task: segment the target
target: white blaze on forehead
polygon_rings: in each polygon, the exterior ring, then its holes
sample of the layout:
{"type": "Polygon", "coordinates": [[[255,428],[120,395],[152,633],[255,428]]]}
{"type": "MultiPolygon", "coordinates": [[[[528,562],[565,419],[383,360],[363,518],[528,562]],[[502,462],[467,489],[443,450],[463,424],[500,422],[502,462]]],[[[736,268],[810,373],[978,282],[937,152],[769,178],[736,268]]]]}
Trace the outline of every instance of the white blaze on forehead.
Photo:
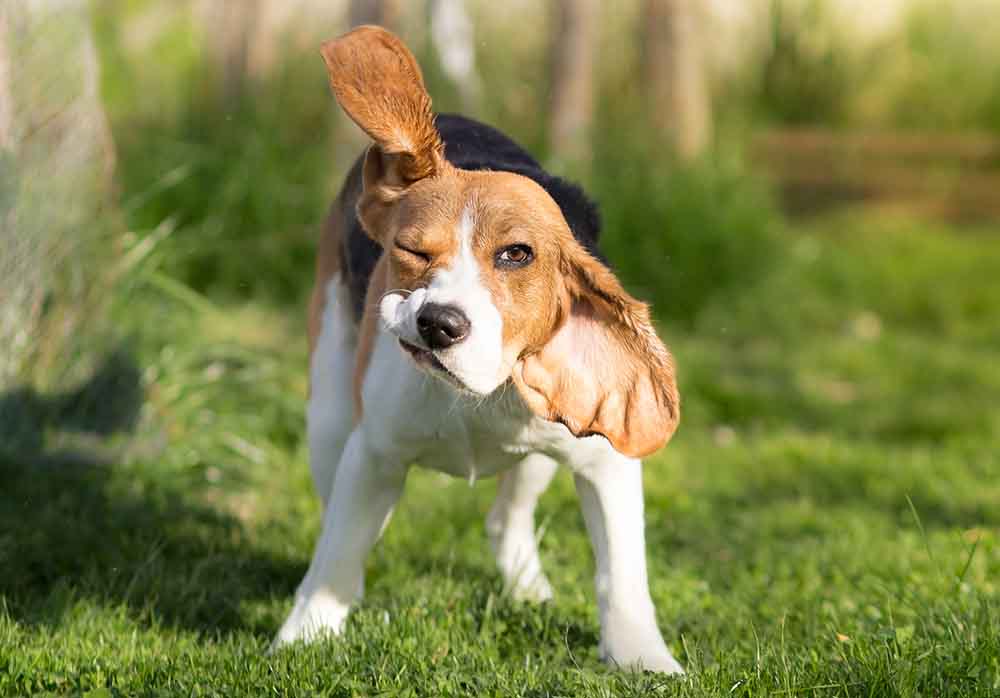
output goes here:
{"type": "Polygon", "coordinates": [[[466,291],[474,293],[478,290],[486,291],[481,282],[479,265],[473,253],[472,246],[476,222],[472,204],[468,203],[463,211],[456,228],[458,250],[450,265],[436,272],[428,289],[428,293],[434,295],[434,302],[441,303],[448,302],[444,299],[460,299],[466,291]]]}
{"type": "Polygon", "coordinates": [[[482,280],[480,266],[473,251],[476,224],[474,203],[470,201],[466,205],[455,227],[457,248],[448,265],[436,270],[428,287],[418,289],[407,295],[403,292],[390,292],[380,301],[379,310],[383,325],[392,334],[416,346],[426,346],[419,334],[417,319],[423,306],[428,303],[451,306],[461,311],[470,321],[469,335],[462,341],[446,349],[436,351],[435,356],[469,391],[482,395],[493,393],[509,376],[511,367],[503,364],[502,319],[488,290],[482,280]]]}
{"type": "Polygon", "coordinates": [[[474,201],[468,201],[456,225],[458,250],[450,265],[437,271],[428,287],[426,301],[457,307],[467,316],[471,326],[469,336],[463,341],[440,353],[439,360],[473,392],[483,394],[492,392],[509,377],[509,367],[503,367],[502,344],[502,320],[489,291],[482,280],[480,265],[473,251],[476,223],[474,201]]]}

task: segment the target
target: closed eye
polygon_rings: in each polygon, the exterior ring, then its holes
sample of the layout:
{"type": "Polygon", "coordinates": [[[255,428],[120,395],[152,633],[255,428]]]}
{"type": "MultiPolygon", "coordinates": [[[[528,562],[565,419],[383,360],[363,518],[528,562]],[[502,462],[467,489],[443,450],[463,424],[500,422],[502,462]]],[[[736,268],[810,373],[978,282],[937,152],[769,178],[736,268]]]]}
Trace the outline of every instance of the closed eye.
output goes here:
{"type": "Polygon", "coordinates": [[[432,260],[429,254],[404,246],[398,242],[394,242],[394,246],[396,249],[421,260],[428,263],[432,260]]]}
{"type": "Polygon", "coordinates": [[[511,269],[524,267],[531,263],[534,259],[534,253],[531,247],[525,244],[513,244],[500,249],[495,255],[495,266],[499,268],[506,268],[511,269]]]}

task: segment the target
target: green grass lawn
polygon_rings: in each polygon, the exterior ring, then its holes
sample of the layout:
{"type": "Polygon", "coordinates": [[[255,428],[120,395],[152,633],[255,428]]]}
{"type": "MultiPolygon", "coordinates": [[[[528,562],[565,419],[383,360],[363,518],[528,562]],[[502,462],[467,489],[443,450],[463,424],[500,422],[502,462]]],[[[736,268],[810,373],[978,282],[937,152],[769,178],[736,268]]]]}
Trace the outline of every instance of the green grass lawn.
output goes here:
{"type": "Polygon", "coordinates": [[[684,407],[682,426],[669,448],[646,462],[647,538],[652,590],[664,636],[690,674],[681,679],[610,672],[597,659],[598,630],[589,547],[570,479],[563,473],[539,505],[542,558],[556,591],[556,601],[537,608],[506,598],[482,526],[495,484],[466,482],[416,471],[391,525],[367,565],[368,593],[342,639],[264,656],[307,566],[319,522],[302,440],[305,386],[304,308],[214,307],[154,273],[115,310],[132,337],[89,385],[59,394],[19,391],[1,396],[0,517],[0,690],[2,694],[180,695],[771,696],[1000,696],[1000,238],[988,231],[942,229],[857,215],[823,219],[782,235],[783,256],[768,276],[713,300],[688,326],[660,325],[678,360],[684,407]]]}

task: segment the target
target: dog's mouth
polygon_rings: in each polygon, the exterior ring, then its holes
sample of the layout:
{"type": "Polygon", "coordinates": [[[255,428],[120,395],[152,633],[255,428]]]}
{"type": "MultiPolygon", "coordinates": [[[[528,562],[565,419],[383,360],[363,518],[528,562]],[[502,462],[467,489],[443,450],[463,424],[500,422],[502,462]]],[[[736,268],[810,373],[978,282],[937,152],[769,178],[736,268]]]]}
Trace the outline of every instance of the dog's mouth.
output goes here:
{"type": "Polygon", "coordinates": [[[439,375],[446,380],[461,389],[466,390],[464,383],[437,358],[432,351],[417,346],[402,339],[398,339],[399,344],[404,351],[410,356],[417,365],[439,375]]]}

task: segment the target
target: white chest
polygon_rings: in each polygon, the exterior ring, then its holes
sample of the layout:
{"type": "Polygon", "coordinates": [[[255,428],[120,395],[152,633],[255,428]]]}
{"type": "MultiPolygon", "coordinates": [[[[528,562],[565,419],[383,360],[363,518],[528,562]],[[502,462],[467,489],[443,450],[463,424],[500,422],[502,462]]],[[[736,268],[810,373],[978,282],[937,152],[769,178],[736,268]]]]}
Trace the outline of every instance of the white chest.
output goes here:
{"type": "Polygon", "coordinates": [[[467,479],[491,476],[513,466],[529,452],[545,452],[559,459],[569,449],[578,450],[581,444],[596,440],[607,444],[601,437],[577,439],[563,425],[539,419],[526,408],[512,386],[504,385],[486,399],[470,396],[420,371],[402,353],[394,339],[380,335],[367,373],[363,391],[364,414],[362,424],[369,444],[375,453],[397,463],[412,463],[467,479]]]}

